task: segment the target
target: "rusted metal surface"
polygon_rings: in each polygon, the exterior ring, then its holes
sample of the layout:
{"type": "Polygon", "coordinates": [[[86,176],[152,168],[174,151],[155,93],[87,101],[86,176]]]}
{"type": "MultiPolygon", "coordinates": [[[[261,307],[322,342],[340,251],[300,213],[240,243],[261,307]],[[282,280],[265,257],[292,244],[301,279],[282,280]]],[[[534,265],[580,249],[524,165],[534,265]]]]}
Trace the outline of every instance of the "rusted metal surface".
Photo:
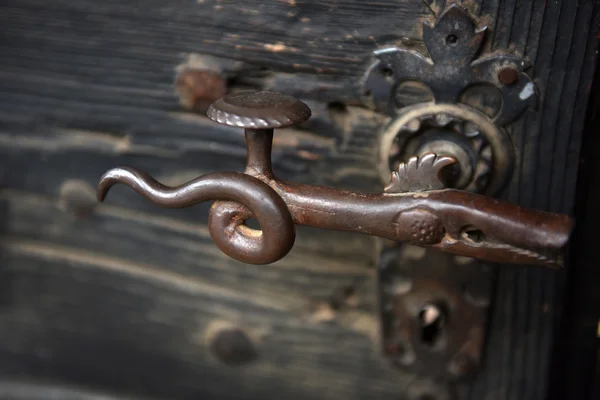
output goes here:
{"type": "Polygon", "coordinates": [[[177,208],[187,207],[209,200],[230,200],[236,203],[217,203],[212,207],[209,219],[209,226],[212,239],[223,252],[240,261],[255,264],[271,263],[285,256],[293,246],[295,235],[294,222],[283,199],[269,186],[255,177],[237,172],[219,172],[205,175],[185,184],[171,188],[161,184],[145,173],[129,168],[117,168],[107,172],[101,179],[98,189],[98,198],[102,201],[109,188],[117,183],[126,184],[151,201],[164,207],[177,208]],[[260,233],[245,226],[243,222],[251,217],[256,218],[263,229],[260,233]]]}
{"type": "MultiPolygon", "coordinates": [[[[428,55],[409,48],[390,47],[374,51],[377,60],[368,70],[364,83],[365,94],[375,109],[392,117],[379,135],[378,168],[382,182],[389,182],[386,192],[413,192],[425,189],[428,203],[441,191],[445,200],[457,195],[455,205],[434,206],[435,211],[423,204],[400,213],[395,221],[398,235],[413,238],[393,248],[381,251],[379,272],[383,349],[399,368],[437,380],[452,381],[474,375],[479,367],[486,330],[486,316],[491,294],[491,273],[485,264],[474,259],[513,262],[531,257],[547,264],[547,253],[532,242],[525,244],[530,228],[522,230],[512,223],[532,222],[533,214],[522,219],[521,209],[507,208],[490,198],[469,196],[468,192],[497,195],[513,176],[517,151],[503,126],[514,121],[529,107],[535,107],[537,100],[535,85],[525,73],[528,63],[519,57],[498,51],[480,55],[487,29],[465,9],[452,2],[437,16],[435,24],[423,24],[423,37],[428,55]],[[410,251],[412,245],[432,247],[419,252],[410,251]],[[472,257],[457,257],[439,252],[435,249],[472,257]],[[460,210],[466,212],[450,223],[460,210]],[[465,191],[441,190],[447,188],[460,189],[465,191]],[[471,219],[476,215],[482,218],[477,221],[471,219]]],[[[545,233],[534,228],[542,241],[545,233]]],[[[555,253],[551,263],[560,263],[555,253]]]]}
{"type": "Polygon", "coordinates": [[[311,115],[311,111],[307,105],[292,97],[281,93],[266,91],[259,92],[245,92],[231,95],[218,99],[209,109],[207,113],[209,118],[221,124],[249,129],[268,129],[289,127],[306,121],[311,115]]]}
{"type": "Polygon", "coordinates": [[[556,267],[562,264],[561,251],[568,241],[572,225],[569,217],[535,210],[527,210],[515,205],[469,192],[449,189],[437,190],[442,186],[431,184],[432,177],[439,178],[442,168],[455,160],[430,154],[411,160],[401,167],[384,193],[356,193],[332,188],[283,182],[273,175],[270,160],[274,126],[287,126],[307,120],[311,113],[306,105],[287,96],[265,92],[236,95],[217,101],[207,113],[210,117],[227,124],[246,128],[248,158],[246,173],[222,172],[205,175],[177,187],[166,187],[146,174],[130,168],[117,168],[110,170],[101,178],[98,188],[98,199],[103,200],[110,188],[117,183],[126,184],[151,201],[165,207],[187,207],[208,200],[228,200],[236,203],[216,202],[211,209],[209,227],[212,237],[223,252],[240,261],[257,264],[271,263],[281,258],[292,248],[295,236],[294,223],[326,229],[358,232],[387,239],[434,247],[447,252],[491,261],[556,267]],[[250,229],[243,222],[253,216],[259,221],[262,231],[250,229]],[[412,192],[404,192],[404,180],[411,182],[412,192]],[[420,181],[428,183],[418,190],[414,183],[420,181]]]}
{"type": "Polygon", "coordinates": [[[498,193],[509,179],[514,167],[514,150],[508,135],[483,113],[476,109],[463,104],[448,104],[423,103],[404,107],[384,128],[379,140],[378,167],[382,182],[388,182],[390,178],[390,171],[396,170],[401,162],[405,162],[412,156],[420,156],[429,152],[452,157],[457,160],[452,176],[446,176],[445,183],[448,187],[492,195],[498,193]]]}
{"type": "Polygon", "coordinates": [[[379,153],[379,171],[383,181],[389,180],[390,169],[394,170],[400,162],[407,161],[409,157],[430,151],[442,155],[452,156],[457,159],[457,165],[446,183],[449,187],[493,195],[498,194],[512,175],[515,153],[512,143],[502,127],[514,121],[529,107],[537,107],[537,88],[525,71],[530,65],[525,59],[500,51],[488,54],[479,54],[486,38],[487,27],[483,26],[467,10],[453,2],[437,16],[435,24],[424,23],[423,36],[429,57],[410,48],[392,47],[379,49],[374,52],[377,61],[368,69],[364,82],[364,89],[374,108],[391,116],[392,120],[382,131],[379,153]],[[414,87],[419,87],[419,93],[428,95],[415,96],[414,87]]]}
{"type": "Polygon", "coordinates": [[[383,350],[395,365],[403,369],[447,381],[452,381],[470,376],[478,370],[482,355],[487,311],[490,303],[491,269],[473,260],[466,260],[432,250],[418,252],[410,245],[400,244],[382,252],[379,264],[383,350]]]}
{"type": "Polygon", "coordinates": [[[486,36],[487,26],[479,26],[479,22],[465,9],[454,2],[438,15],[434,25],[423,23],[423,38],[430,57],[411,49],[396,47],[378,49],[374,53],[377,60],[368,70],[364,83],[365,92],[370,94],[376,109],[392,114],[398,109],[395,99],[398,83],[405,81],[416,81],[425,84],[431,92],[436,103],[457,103],[466,89],[474,85],[485,85],[497,88],[502,98],[502,107],[496,114],[490,116],[499,127],[516,120],[528,107],[537,107],[537,93],[535,85],[532,80],[525,72],[530,66],[529,62],[519,56],[499,51],[493,53],[480,55],[486,36]]]}
{"type": "Polygon", "coordinates": [[[227,88],[226,79],[219,73],[215,71],[187,67],[178,72],[175,82],[175,86],[181,103],[185,108],[200,111],[206,111],[212,103],[226,94],[227,88]]]}
{"type": "Polygon", "coordinates": [[[519,72],[515,68],[509,67],[505,67],[501,69],[500,69],[498,73],[498,79],[502,84],[507,85],[511,85],[517,82],[519,78],[519,72]]]}

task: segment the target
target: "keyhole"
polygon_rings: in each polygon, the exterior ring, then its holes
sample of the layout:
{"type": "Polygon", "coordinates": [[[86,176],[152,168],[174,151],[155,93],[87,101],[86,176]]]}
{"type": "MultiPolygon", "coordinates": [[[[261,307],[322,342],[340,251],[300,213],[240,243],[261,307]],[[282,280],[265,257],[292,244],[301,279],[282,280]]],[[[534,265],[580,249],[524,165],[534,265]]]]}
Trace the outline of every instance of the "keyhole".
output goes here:
{"type": "Polygon", "coordinates": [[[421,341],[426,345],[433,348],[442,334],[445,322],[445,316],[442,308],[434,304],[426,304],[419,313],[419,317],[421,326],[421,341]]]}

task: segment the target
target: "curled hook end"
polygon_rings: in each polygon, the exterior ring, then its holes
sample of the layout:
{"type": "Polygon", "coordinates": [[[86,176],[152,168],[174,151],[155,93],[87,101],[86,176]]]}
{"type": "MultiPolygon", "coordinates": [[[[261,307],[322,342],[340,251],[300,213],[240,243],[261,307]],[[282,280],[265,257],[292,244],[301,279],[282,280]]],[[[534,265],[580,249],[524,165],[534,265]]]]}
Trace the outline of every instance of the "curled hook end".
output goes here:
{"type": "Polygon", "coordinates": [[[99,202],[103,202],[105,199],[108,192],[113,185],[114,184],[111,180],[110,176],[113,170],[110,170],[107,172],[101,177],[99,182],[97,186],[96,197],[99,202]]]}
{"type": "Polygon", "coordinates": [[[217,200],[211,209],[208,225],[210,234],[217,245],[225,254],[240,261],[253,264],[267,264],[277,261],[287,254],[294,244],[295,234],[294,222],[285,202],[275,190],[257,178],[237,172],[217,172],[201,176],[180,186],[174,187],[165,186],[146,173],[127,167],[119,167],[107,171],[101,178],[98,184],[96,193],[98,201],[103,201],[111,187],[117,184],[124,184],[154,204],[171,208],[183,208],[209,200],[217,200]],[[263,229],[259,232],[245,228],[244,222],[251,217],[256,218],[263,229]]]}
{"type": "Polygon", "coordinates": [[[115,185],[119,183],[126,183],[123,179],[126,175],[132,175],[132,171],[127,168],[123,167],[118,167],[109,170],[101,177],[97,186],[97,190],[96,195],[98,201],[102,203],[105,199],[107,194],[111,188],[115,185]]]}

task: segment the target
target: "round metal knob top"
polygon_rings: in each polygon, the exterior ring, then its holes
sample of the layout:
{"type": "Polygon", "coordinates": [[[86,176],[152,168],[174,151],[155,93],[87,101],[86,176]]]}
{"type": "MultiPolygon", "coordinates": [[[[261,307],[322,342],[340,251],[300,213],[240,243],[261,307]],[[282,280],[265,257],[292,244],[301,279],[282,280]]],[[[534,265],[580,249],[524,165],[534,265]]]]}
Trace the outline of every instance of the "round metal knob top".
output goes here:
{"type": "Polygon", "coordinates": [[[254,129],[267,129],[288,127],[306,121],[311,115],[311,110],[306,104],[290,96],[277,92],[260,91],[256,92],[247,92],[228,95],[214,102],[207,111],[207,115],[210,119],[219,123],[231,126],[254,129]]]}

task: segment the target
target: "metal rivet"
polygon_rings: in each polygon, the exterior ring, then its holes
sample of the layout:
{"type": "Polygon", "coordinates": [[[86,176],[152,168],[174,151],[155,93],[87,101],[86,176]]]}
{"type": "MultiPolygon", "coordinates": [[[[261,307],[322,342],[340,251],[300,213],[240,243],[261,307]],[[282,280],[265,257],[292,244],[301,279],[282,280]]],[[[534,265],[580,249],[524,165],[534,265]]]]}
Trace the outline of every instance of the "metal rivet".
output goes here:
{"type": "Polygon", "coordinates": [[[498,79],[502,84],[507,85],[511,85],[517,82],[519,78],[519,71],[512,67],[505,67],[501,69],[500,69],[498,73],[498,79]]]}

